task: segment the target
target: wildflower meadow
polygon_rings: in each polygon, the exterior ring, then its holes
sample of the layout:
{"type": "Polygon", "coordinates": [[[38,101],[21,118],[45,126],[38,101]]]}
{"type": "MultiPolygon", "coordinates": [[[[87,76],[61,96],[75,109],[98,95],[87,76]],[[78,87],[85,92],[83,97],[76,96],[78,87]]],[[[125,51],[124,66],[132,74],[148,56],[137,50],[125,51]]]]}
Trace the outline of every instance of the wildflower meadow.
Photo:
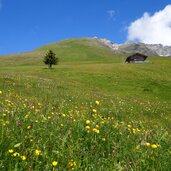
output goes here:
{"type": "Polygon", "coordinates": [[[153,57],[150,64],[122,64],[121,57],[105,58],[99,62],[98,58],[83,61],[78,61],[77,59],[70,61],[66,59],[60,59],[60,64],[52,69],[48,69],[42,64],[37,64],[38,59],[20,57],[8,58],[0,57],[0,155],[0,170],[5,171],[112,171],[171,171],[171,117],[171,60],[168,58],[153,57]],[[15,58],[16,65],[13,64],[15,58]]]}
{"type": "Polygon", "coordinates": [[[114,101],[99,97],[93,100],[77,101],[73,98],[66,97],[66,99],[58,97],[57,101],[44,101],[40,98],[36,97],[25,97],[20,94],[16,93],[15,88],[16,84],[10,85],[12,86],[0,91],[0,132],[1,130],[0,166],[1,170],[50,170],[56,171],[61,170],[124,170],[169,170],[171,167],[171,148],[170,144],[171,138],[169,127],[158,120],[154,119],[154,115],[157,115],[162,112],[169,110],[169,105],[150,103],[145,103],[141,102],[141,107],[138,111],[136,103],[131,107],[132,103],[128,100],[116,98],[114,101]],[[147,114],[151,115],[151,121],[147,120],[147,114]],[[128,117],[122,114],[130,113],[128,117]],[[161,110],[157,105],[163,106],[161,110]],[[137,115],[137,112],[142,113],[137,115]],[[145,116],[139,119],[144,114],[145,116]]]}

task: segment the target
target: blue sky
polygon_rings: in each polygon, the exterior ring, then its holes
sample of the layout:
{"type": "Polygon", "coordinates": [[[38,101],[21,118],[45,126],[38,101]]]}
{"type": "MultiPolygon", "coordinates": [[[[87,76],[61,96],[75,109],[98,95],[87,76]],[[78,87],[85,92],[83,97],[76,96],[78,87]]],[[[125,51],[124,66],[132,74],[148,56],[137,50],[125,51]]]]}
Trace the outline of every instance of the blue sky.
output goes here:
{"type": "MultiPolygon", "coordinates": [[[[32,50],[42,45],[68,38],[87,37],[92,37],[96,36],[102,38],[106,38],[118,43],[123,43],[128,40],[144,40],[138,37],[140,33],[134,34],[136,28],[132,23],[139,19],[141,19],[146,11],[149,16],[154,14],[154,13],[164,9],[167,5],[171,4],[170,0],[145,0],[141,1],[135,0],[0,0],[0,54],[18,53],[32,50]],[[132,36],[132,31],[134,31],[132,36]]],[[[168,11],[170,11],[169,7],[168,11]]]]}

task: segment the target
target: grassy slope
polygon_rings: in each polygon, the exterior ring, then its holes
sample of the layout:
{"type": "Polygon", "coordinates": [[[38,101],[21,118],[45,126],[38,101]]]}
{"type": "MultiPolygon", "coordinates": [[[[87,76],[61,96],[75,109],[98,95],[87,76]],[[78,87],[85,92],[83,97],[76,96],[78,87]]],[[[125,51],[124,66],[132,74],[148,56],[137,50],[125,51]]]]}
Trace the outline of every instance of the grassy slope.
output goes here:
{"type": "MultiPolygon", "coordinates": [[[[144,116],[147,121],[150,116],[160,121],[161,117],[156,117],[156,113],[162,113],[162,105],[165,105],[164,109],[167,114],[169,113],[168,108],[169,105],[164,103],[171,103],[171,62],[170,58],[153,57],[149,58],[150,64],[123,64],[125,57],[114,55],[112,51],[93,40],[84,38],[86,39],[68,39],[60,42],[47,45],[39,48],[29,53],[0,57],[0,61],[1,69],[0,67],[1,80],[0,87],[7,90],[11,83],[16,83],[13,89],[26,96],[32,96],[36,95],[39,99],[48,99],[48,101],[53,101],[58,98],[74,98],[78,101],[93,100],[102,98],[113,100],[118,104],[120,99],[124,99],[126,103],[123,108],[119,113],[125,117],[125,113],[133,113],[143,120],[144,116]],[[60,62],[58,66],[55,66],[53,70],[47,70],[42,61],[42,56],[49,48],[55,51],[60,58],[60,62]],[[154,116],[152,113],[144,111],[149,102],[151,106],[150,108],[156,109],[154,116]],[[134,111],[130,111],[131,106],[134,106],[134,111]],[[30,85],[28,89],[26,82],[30,85]],[[145,105],[140,106],[141,102],[145,105]],[[54,91],[50,90],[52,86],[54,91]]],[[[164,124],[166,119],[163,119],[164,124]]]]}
{"type": "Polygon", "coordinates": [[[113,58],[113,52],[107,48],[106,48],[96,41],[96,40],[86,38],[84,39],[66,39],[66,40],[44,46],[37,49],[31,52],[12,55],[8,55],[0,58],[1,66],[5,66],[10,65],[8,66],[25,65],[34,65],[32,64],[38,65],[42,65],[42,57],[47,50],[51,49],[59,56],[61,64],[66,63],[64,64],[71,63],[86,63],[97,62],[95,63],[104,62],[111,62],[111,58],[113,58]]]}
{"type": "MultiPolygon", "coordinates": [[[[163,102],[171,102],[171,62],[171,58],[149,57],[150,64],[124,64],[123,62],[125,58],[124,56],[118,56],[113,54],[111,50],[103,46],[94,40],[85,38],[86,39],[68,39],[60,42],[47,45],[34,50],[33,52],[0,57],[0,66],[1,82],[0,87],[4,86],[4,77],[11,75],[13,80],[17,76],[22,80],[29,78],[36,84],[36,81],[41,78],[44,80],[49,80],[49,79],[64,89],[60,90],[72,95],[75,95],[70,92],[77,92],[78,97],[83,91],[91,96],[92,92],[100,96],[108,96],[112,98],[116,96],[129,99],[139,99],[143,101],[149,100],[163,102]],[[53,70],[47,70],[42,61],[42,56],[49,48],[55,51],[59,57],[60,61],[59,65],[55,66],[53,70]]],[[[33,95],[38,90],[36,89],[30,89],[28,94],[33,95]]],[[[54,90],[58,95],[59,90],[54,88],[54,90]]],[[[23,92],[25,91],[25,87],[23,85],[23,92]]],[[[22,90],[22,85],[18,91],[22,90]]]]}
{"type": "MultiPolygon", "coordinates": [[[[37,49],[32,52],[14,55],[0,56],[0,89],[3,93],[2,94],[11,100],[14,106],[22,106],[16,108],[17,113],[14,123],[18,122],[17,120],[21,113],[21,119],[23,119],[23,127],[33,123],[34,127],[33,132],[27,135],[29,136],[33,134],[36,142],[31,147],[33,150],[39,147],[45,151],[49,145],[52,149],[61,148],[61,152],[64,156],[59,156],[49,151],[49,156],[45,155],[46,158],[41,160],[48,168],[52,167],[46,162],[51,162],[55,156],[60,162],[58,167],[62,170],[66,164],[71,153],[78,164],[82,162],[79,156],[81,152],[87,162],[83,162],[82,170],[91,170],[89,166],[93,166],[98,170],[102,170],[101,166],[108,168],[107,162],[112,161],[108,166],[115,169],[117,165],[124,170],[128,167],[140,170],[147,170],[151,167],[160,169],[170,167],[169,161],[162,153],[166,153],[168,158],[169,142],[169,137],[171,121],[170,113],[171,95],[171,58],[149,57],[150,64],[123,64],[125,57],[115,55],[108,49],[91,39],[69,39],[60,42],[44,46],[37,49]],[[52,133],[56,131],[53,138],[49,137],[49,141],[46,141],[49,133],[43,123],[36,127],[31,118],[30,122],[24,119],[26,113],[34,113],[32,109],[23,107],[26,102],[22,98],[32,99],[36,105],[36,101],[43,104],[43,108],[38,115],[28,116],[41,120],[42,112],[49,117],[52,105],[60,113],[64,113],[67,115],[72,111],[76,116],[71,116],[76,119],[76,123],[69,123],[71,121],[62,117],[57,118],[57,122],[65,124],[63,132],[56,125],[56,121],[54,120],[45,123],[50,127],[52,133]],[[141,153],[130,151],[132,147],[135,148],[146,135],[149,132],[148,142],[161,144],[162,148],[158,151],[157,155],[162,154],[155,162],[141,154],[146,154],[146,151],[141,153]],[[82,136],[85,119],[90,119],[100,125],[100,139],[98,137],[85,137],[85,143],[74,142],[82,136]],[[42,62],[42,57],[45,52],[49,48],[55,51],[60,58],[60,64],[50,71],[42,62]],[[100,105],[98,112],[100,118],[101,116],[102,121],[92,117],[91,113],[86,115],[81,119],[77,114],[84,115],[85,109],[93,105],[94,100],[100,100],[100,105]],[[147,132],[136,135],[127,133],[127,123],[141,128],[147,132]],[[104,164],[98,165],[97,159],[104,153],[108,156],[100,158],[104,160],[104,164]],[[69,134],[71,127],[75,133],[73,138],[65,142],[69,134]],[[90,153],[86,150],[87,143],[92,144],[90,153]],[[99,140],[103,137],[107,139],[106,146],[99,140]],[[113,145],[116,144],[117,155],[113,154],[113,145]],[[134,166],[127,166],[127,163],[135,160],[134,166]],[[70,151],[62,146],[64,142],[67,143],[70,151]],[[118,126],[119,130],[113,128],[111,124],[118,126]],[[16,99],[12,98],[15,93],[17,93],[16,99]],[[120,121],[126,121],[123,126],[120,121]],[[43,138],[38,138],[40,133],[43,138]],[[114,122],[110,119],[114,117],[114,122]],[[56,143],[59,138],[59,144],[56,143]],[[95,157],[89,157],[95,154],[95,157]],[[104,127],[101,122],[105,123],[104,127]],[[98,141],[98,145],[94,144],[98,141]],[[74,152],[78,150],[78,154],[74,152]]],[[[4,170],[14,167],[7,164],[11,162],[15,165],[15,159],[9,162],[8,155],[4,156],[9,148],[21,141],[23,145],[26,143],[24,138],[20,141],[20,131],[18,136],[6,135],[10,129],[17,133],[11,123],[11,128],[4,132],[4,138],[1,143],[3,147],[0,152],[3,159],[4,170]]],[[[25,146],[23,152],[28,158],[27,165],[21,165],[22,169],[31,165],[36,170],[44,169],[41,164],[34,166],[34,157],[29,159],[30,151],[25,146]]],[[[12,110],[10,104],[4,106],[3,113],[7,107],[8,111],[12,110]]],[[[11,103],[4,101],[1,105],[11,103]]],[[[10,116],[9,120],[12,120],[10,116]]]]}

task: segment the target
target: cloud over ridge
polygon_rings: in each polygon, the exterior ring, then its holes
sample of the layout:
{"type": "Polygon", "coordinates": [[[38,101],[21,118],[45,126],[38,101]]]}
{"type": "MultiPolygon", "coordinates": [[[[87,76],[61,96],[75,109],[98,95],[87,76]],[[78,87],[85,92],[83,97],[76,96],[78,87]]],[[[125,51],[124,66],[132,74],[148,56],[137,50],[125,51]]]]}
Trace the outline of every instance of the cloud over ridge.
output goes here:
{"type": "Polygon", "coordinates": [[[127,36],[128,41],[139,41],[145,43],[154,44],[158,44],[160,43],[164,45],[171,45],[171,5],[167,5],[163,10],[157,12],[152,15],[148,14],[150,13],[145,12],[142,17],[134,21],[129,25],[128,30],[128,38],[127,36]]]}

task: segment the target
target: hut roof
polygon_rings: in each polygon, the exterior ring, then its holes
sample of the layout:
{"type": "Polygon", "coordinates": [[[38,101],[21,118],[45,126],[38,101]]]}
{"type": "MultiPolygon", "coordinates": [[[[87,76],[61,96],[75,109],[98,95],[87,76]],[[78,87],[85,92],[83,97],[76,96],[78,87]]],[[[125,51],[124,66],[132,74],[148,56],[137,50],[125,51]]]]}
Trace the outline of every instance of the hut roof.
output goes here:
{"type": "Polygon", "coordinates": [[[125,62],[130,62],[133,61],[131,62],[135,61],[133,62],[138,61],[145,61],[148,56],[144,55],[145,54],[136,53],[135,54],[128,56],[125,62]]]}

